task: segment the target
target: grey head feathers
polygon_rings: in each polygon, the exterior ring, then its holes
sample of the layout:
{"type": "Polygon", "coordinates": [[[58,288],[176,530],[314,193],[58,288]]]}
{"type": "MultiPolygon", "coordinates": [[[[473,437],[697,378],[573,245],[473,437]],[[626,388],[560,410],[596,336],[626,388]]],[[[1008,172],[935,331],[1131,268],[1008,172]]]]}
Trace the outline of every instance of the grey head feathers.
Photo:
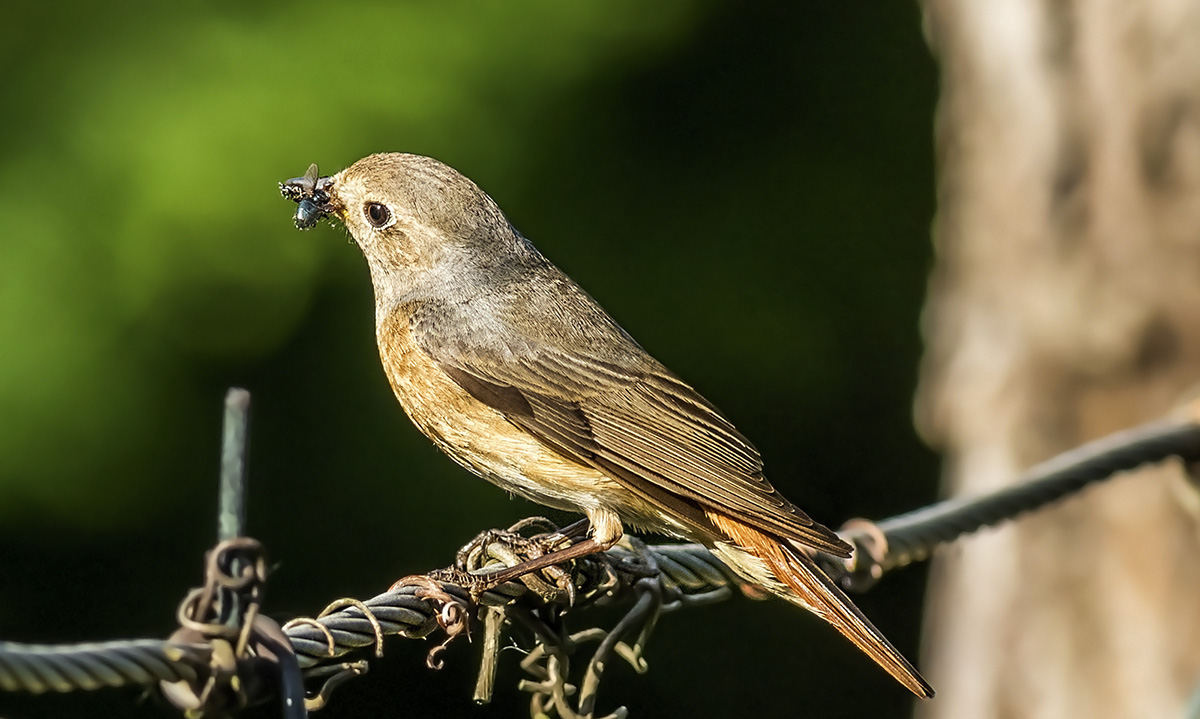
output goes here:
{"type": "Polygon", "coordinates": [[[334,176],[330,192],[349,231],[368,259],[378,296],[390,305],[417,300],[459,300],[497,286],[525,280],[532,276],[560,274],[511,224],[495,202],[469,178],[432,158],[402,153],[371,154],[334,176]],[[373,210],[372,204],[382,205],[387,211],[373,210]]]}

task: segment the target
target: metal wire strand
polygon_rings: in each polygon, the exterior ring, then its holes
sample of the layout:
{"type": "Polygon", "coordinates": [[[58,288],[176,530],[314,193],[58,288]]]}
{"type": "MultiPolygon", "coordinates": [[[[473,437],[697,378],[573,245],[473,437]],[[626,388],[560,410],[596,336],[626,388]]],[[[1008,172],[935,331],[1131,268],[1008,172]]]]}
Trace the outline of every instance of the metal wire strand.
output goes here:
{"type": "MultiPolygon", "coordinates": [[[[208,672],[211,651],[207,645],[148,639],[55,646],[0,642],[0,691],[62,692],[179,681],[193,682],[208,672]]],[[[292,622],[284,630],[294,647],[301,667],[307,669],[334,662],[354,650],[376,644],[380,633],[421,639],[442,627],[443,606],[415,596],[423,588],[412,585],[389,591],[360,603],[352,603],[317,619],[292,622]]],[[[677,605],[708,599],[711,593],[725,590],[732,583],[728,569],[700,545],[670,545],[651,548],[662,570],[662,580],[677,605]]],[[[480,604],[501,607],[534,592],[514,581],[483,593],[480,604]]],[[[440,582],[446,594],[465,604],[470,596],[467,590],[451,582],[440,582]]],[[[598,572],[595,564],[579,562],[574,574],[580,585],[597,579],[581,575],[598,572]]],[[[631,561],[633,552],[621,547],[609,551],[615,563],[631,561]]],[[[619,592],[607,598],[617,602],[622,598],[619,592]]]]}
{"type": "Polygon", "coordinates": [[[1189,462],[1200,460],[1200,425],[1190,421],[1147,425],[1110,435],[1059,455],[1029,470],[1020,483],[978,498],[954,498],[877,523],[887,540],[887,550],[881,568],[886,571],[927,558],[937,546],[951,542],[962,536],[1041,508],[1079,491],[1096,482],[1174,456],[1189,462]]]}
{"type": "MultiPolygon", "coordinates": [[[[336,661],[354,650],[375,645],[377,641],[376,625],[385,636],[398,635],[410,638],[423,638],[440,628],[438,619],[443,609],[438,604],[415,596],[423,589],[418,585],[407,585],[384,593],[360,603],[348,604],[335,611],[311,620],[290,623],[283,628],[293,644],[302,669],[336,661]],[[364,609],[374,616],[368,617],[364,609]]],[[[729,587],[736,584],[730,570],[700,544],[651,546],[645,549],[658,562],[659,576],[666,592],[677,605],[688,604],[689,600],[706,601],[713,592],[726,592],[721,598],[728,596],[729,587]]],[[[535,592],[519,582],[511,582],[483,593],[479,603],[486,606],[503,606],[535,592]]],[[[573,572],[573,578],[581,585],[596,581],[597,566],[579,562],[573,572]]],[[[470,599],[468,590],[450,581],[439,582],[447,594],[465,604],[470,599]]],[[[618,563],[632,560],[635,552],[619,545],[608,552],[612,561],[618,563]]],[[[626,595],[620,591],[603,594],[605,601],[620,601],[626,595]]]]}
{"type": "Polygon", "coordinates": [[[194,681],[207,667],[210,651],[206,645],[181,644],[160,640],[132,640],[59,646],[35,645],[0,642],[0,689],[7,691],[21,690],[34,693],[92,690],[101,688],[151,684],[161,681],[194,681]]]}

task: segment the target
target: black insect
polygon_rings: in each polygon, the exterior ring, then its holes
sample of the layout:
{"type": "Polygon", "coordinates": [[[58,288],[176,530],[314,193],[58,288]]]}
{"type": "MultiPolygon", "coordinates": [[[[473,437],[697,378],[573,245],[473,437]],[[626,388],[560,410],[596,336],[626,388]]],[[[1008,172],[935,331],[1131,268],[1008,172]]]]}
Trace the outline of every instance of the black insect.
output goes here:
{"type": "Polygon", "coordinates": [[[329,214],[332,209],[329,196],[327,191],[332,181],[331,177],[319,177],[318,165],[313,162],[302,177],[293,178],[280,183],[280,189],[282,196],[299,204],[294,216],[295,227],[302,230],[310,229],[329,214]]]}

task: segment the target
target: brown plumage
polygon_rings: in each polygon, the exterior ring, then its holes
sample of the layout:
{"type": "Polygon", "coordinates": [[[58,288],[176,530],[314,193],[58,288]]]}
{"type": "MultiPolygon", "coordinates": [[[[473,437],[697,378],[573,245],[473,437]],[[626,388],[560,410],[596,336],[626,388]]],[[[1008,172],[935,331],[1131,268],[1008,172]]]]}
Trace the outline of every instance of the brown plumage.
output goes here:
{"type": "MultiPolygon", "coordinates": [[[[828,622],[917,696],[933,697],[933,690],[917,671],[798,545],[788,541],[783,541],[735,519],[710,511],[709,516],[715,525],[741,549],[766,565],[769,576],[758,575],[758,581],[785,599],[811,611],[828,622]],[[784,590],[771,586],[771,579],[784,584],[784,590]]],[[[754,577],[752,570],[746,573],[754,577]]]]}
{"type": "Polygon", "coordinates": [[[605,549],[620,539],[625,524],[705,543],[745,578],[825,618],[919,697],[934,693],[917,672],[815,565],[807,550],[848,558],[851,547],[778,493],[765,477],[759,453],[712,404],[648,354],[569,278],[550,263],[512,227],[490,197],[456,171],[432,159],[403,153],[370,156],[320,183],[329,196],[324,209],[340,217],[367,257],[376,294],[377,336],[382,362],[395,394],[416,425],[452,458],[482,477],[535,502],[587,514],[592,536],[583,551],[605,549]]]}

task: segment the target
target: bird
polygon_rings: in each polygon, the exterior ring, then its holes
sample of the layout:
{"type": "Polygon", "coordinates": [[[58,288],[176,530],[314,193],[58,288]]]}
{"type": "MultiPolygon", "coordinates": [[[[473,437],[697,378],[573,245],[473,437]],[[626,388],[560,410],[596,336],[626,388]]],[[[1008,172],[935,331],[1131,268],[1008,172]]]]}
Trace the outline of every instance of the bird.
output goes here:
{"type": "Polygon", "coordinates": [[[647,352],[583,289],[541,254],[510,222],[495,201],[466,176],[433,158],[407,153],[382,153],[366,156],[336,174],[320,178],[314,165],[305,176],[281,183],[282,194],[300,203],[296,225],[306,229],[327,215],[340,221],[365,256],[374,288],[376,336],[381,362],[396,397],[416,427],[460,466],[514,494],[550,507],[584,514],[589,526],[587,539],[541,558],[540,567],[613,547],[628,527],[702,543],[742,578],[825,619],[917,697],[933,697],[931,685],[814,562],[814,552],[848,559],[852,547],[780,494],[765,476],[760,453],[713,404],[647,352]]]}

